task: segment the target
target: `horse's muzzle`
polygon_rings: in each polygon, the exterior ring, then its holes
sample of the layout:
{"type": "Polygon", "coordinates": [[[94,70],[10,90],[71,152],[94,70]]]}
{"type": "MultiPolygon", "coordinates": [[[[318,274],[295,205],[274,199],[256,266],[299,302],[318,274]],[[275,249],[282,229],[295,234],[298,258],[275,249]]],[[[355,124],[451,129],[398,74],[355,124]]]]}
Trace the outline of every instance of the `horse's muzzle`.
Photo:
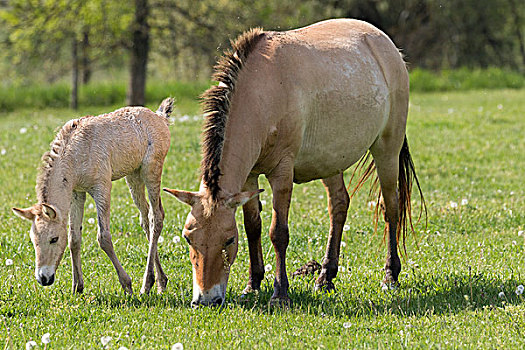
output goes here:
{"type": "Polygon", "coordinates": [[[196,308],[200,306],[205,306],[218,307],[222,305],[224,301],[222,297],[216,296],[218,297],[216,297],[209,301],[205,300],[204,299],[200,297],[196,300],[192,300],[191,304],[192,308],[196,308]]]}
{"type": "Polygon", "coordinates": [[[36,270],[35,276],[39,284],[43,286],[48,286],[53,284],[55,280],[55,275],[54,270],[55,269],[48,266],[44,266],[36,270]]]}

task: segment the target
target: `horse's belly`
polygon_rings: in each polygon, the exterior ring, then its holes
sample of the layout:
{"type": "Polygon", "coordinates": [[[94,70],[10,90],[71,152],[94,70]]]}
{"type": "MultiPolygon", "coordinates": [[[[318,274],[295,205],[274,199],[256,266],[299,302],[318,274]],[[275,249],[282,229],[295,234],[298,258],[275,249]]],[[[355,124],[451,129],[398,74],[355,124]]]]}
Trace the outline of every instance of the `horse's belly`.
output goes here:
{"type": "Polygon", "coordinates": [[[342,172],[358,161],[361,156],[366,152],[377,138],[387,121],[389,110],[388,94],[385,89],[377,88],[365,97],[351,98],[347,95],[343,96],[333,91],[321,98],[305,119],[303,135],[301,146],[295,160],[294,175],[294,181],[300,183],[332,176],[342,172]]]}

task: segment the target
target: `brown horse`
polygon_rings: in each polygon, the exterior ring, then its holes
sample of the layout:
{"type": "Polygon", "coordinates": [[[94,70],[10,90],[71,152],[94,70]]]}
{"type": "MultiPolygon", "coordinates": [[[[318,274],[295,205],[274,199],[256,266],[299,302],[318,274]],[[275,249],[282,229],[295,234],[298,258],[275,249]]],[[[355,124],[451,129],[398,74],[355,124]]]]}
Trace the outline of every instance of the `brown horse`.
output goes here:
{"type": "Polygon", "coordinates": [[[30,235],[35,248],[36,257],[35,276],[38,282],[44,286],[51,285],[55,279],[55,272],[68,243],[71,251],[74,292],[82,292],[84,287],[80,258],[83,212],[87,192],[92,196],[96,204],[98,223],[98,242],[115,267],[121,285],[125,292],[132,293],[131,278],[124,270],[115,253],[109,229],[110,217],[110,200],[112,181],[125,177],[134,201],[140,212],[140,222],[147,235],[149,242],[148,258],[141,293],[148,293],[155,281],[154,266],[156,270],[158,291],[163,291],[167,283],[167,278],[161,267],[156,245],[163,226],[164,213],[160,197],[160,187],[163,164],[170,145],[169,116],[173,107],[173,99],[169,98],[163,101],[156,113],[142,107],[126,107],[104,115],[84,117],[67,122],[61,129],[51,144],[51,150],[43,155],[36,187],[38,203],[26,209],[12,208],[15,214],[32,222],[30,235]],[[148,191],[149,205],[145,196],[145,186],[148,191]],[[66,227],[69,219],[69,235],[66,227]]]}
{"type": "Polygon", "coordinates": [[[214,77],[219,83],[204,94],[205,123],[203,132],[201,172],[202,178],[199,192],[166,190],[191,207],[183,233],[190,246],[190,258],[193,265],[193,304],[219,304],[224,301],[229,269],[236,256],[238,245],[238,235],[234,216],[236,206],[243,205],[245,226],[248,238],[250,261],[249,280],[244,294],[259,289],[264,272],[261,238],[260,204],[257,199],[259,174],[266,174],[273,192],[273,213],[270,235],[276,254],[276,267],[272,302],[288,302],[288,282],[285,260],[289,240],[288,215],[293,185],[321,178],[327,192],[330,217],[330,230],[326,252],[316,288],[331,289],[337,272],[342,230],[347,214],[349,198],[343,179],[343,172],[370,151],[374,161],[365,172],[366,177],[376,168],[381,187],[388,240],[385,283],[396,283],[401,267],[397,249],[399,235],[404,235],[410,212],[411,181],[415,175],[405,136],[409,90],[408,74],[400,53],[388,37],[372,25],[357,20],[337,19],[286,32],[264,32],[257,28],[240,36],[233,44],[233,50],[226,53],[217,66],[214,77]]]}

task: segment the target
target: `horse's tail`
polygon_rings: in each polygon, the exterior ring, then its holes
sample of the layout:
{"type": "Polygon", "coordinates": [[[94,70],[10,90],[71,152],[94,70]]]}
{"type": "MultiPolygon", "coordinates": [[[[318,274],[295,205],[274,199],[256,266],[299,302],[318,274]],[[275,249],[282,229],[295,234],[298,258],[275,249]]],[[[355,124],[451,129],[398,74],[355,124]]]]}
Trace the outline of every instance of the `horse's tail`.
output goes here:
{"type": "MultiPolygon", "coordinates": [[[[413,226],[411,200],[412,186],[414,181],[418,189],[421,201],[421,207],[417,222],[419,222],[424,212],[426,221],[427,217],[427,208],[424,198],[410,153],[406,137],[406,135],[399,156],[398,193],[398,197],[399,217],[397,229],[397,241],[398,247],[401,240],[403,241],[403,250],[406,256],[406,249],[405,242],[409,226],[415,236],[415,231],[413,226]]],[[[358,162],[351,177],[350,184],[356,173],[360,174],[359,179],[350,196],[352,198],[355,194],[365,183],[368,179],[372,179],[369,195],[373,198],[377,198],[374,213],[375,230],[377,230],[379,207],[384,211],[383,204],[381,200],[381,193],[374,160],[370,156],[370,152],[367,152],[358,162]]]]}
{"type": "Polygon", "coordinates": [[[173,111],[174,105],[174,98],[169,97],[165,99],[164,99],[159,107],[156,112],[157,115],[162,116],[166,118],[169,118],[172,111],[173,111]]]}

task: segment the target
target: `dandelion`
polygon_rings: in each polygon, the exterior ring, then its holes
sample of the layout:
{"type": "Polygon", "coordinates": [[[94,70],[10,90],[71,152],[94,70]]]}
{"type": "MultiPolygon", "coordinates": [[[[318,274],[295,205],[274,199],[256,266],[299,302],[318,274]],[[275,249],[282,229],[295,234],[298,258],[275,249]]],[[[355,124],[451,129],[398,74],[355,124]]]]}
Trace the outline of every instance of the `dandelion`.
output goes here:
{"type": "Polygon", "coordinates": [[[344,225],[343,230],[344,231],[346,232],[350,230],[350,225],[344,225]]]}
{"type": "Polygon", "coordinates": [[[519,295],[523,294],[525,287],[522,285],[518,285],[515,292],[517,294],[515,295],[519,295]]]}
{"type": "Polygon", "coordinates": [[[119,350],[128,350],[128,348],[123,346],[122,346],[117,349],[119,350]]]}
{"type": "Polygon", "coordinates": [[[163,236],[159,236],[158,241],[159,244],[164,242],[164,237],[163,236]]]}
{"type": "Polygon", "coordinates": [[[323,199],[325,197],[321,195],[317,197],[320,199],[323,199]]]}
{"type": "Polygon", "coordinates": [[[94,208],[94,204],[92,203],[91,202],[88,206],[89,209],[93,209],[94,208]]]}
{"type": "Polygon", "coordinates": [[[518,236],[521,236],[525,233],[523,232],[525,231],[521,230],[519,231],[518,232],[518,236]]]}
{"type": "Polygon", "coordinates": [[[19,131],[21,134],[25,134],[27,132],[27,128],[23,127],[22,128],[21,127],[19,131]]]}
{"type": "Polygon", "coordinates": [[[502,110],[503,109],[503,105],[502,104],[498,104],[497,107],[498,110],[502,110]]]}
{"type": "Polygon", "coordinates": [[[376,204],[376,202],[374,201],[369,201],[367,204],[367,206],[369,210],[373,210],[375,208],[376,204]]]}
{"type": "Polygon", "coordinates": [[[450,204],[450,207],[454,209],[458,207],[458,203],[453,201],[450,201],[449,206],[450,204]]]}
{"type": "Polygon", "coordinates": [[[351,327],[351,323],[349,322],[344,322],[343,325],[344,328],[347,329],[351,327]]]}
{"type": "Polygon", "coordinates": [[[13,260],[11,259],[6,259],[5,261],[5,265],[8,266],[14,265],[13,264],[13,260]]]}
{"type": "Polygon", "coordinates": [[[267,204],[266,200],[260,200],[261,204],[262,206],[263,204],[263,206],[267,204]]]}
{"type": "Polygon", "coordinates": [[[498,296],[501,300],[502,299],[505,298],[505,294],[503,291],[499,293],[498,296]]]}
{"type": "Polygon", "coordinates": [[[517,245],[517,243],[514,239],[512,242],[512,245],[517,245]]]}
{"type": "Polygon", "coordinates": [[[180,236],[176,235],[173,237],[173,243],[178,244],[180,241],[180,236]]]}
{"type": "Polygon", "coordinates": [[[343,247],[343,248],[347,246],[345,245],[347,245],[345,241],[341,241],[341,247],[343,247]]]}
{"type": "Polygon", "coordinates": [[[25,349],[28,350],[32,349],[33,347],[37,346],[37,343],[35,341],[31,340],[27,342],[25,346],[25,349]]]}
{"type": "Polygon", "coordinates": [[[88,223],[92,225],[93,224],[95,223],[95,219],[93,218],[89,218],[88,221],[88,223]]]}
{"type": "Polygon", "coordinates": [[[464,198],[463,198],[461,202],[461,206],[462,204],[463,206],[468,204],[468,199],[464,198]]]}
{"type": "Polygon", "coordinates": [[[272,266],[271,264],[267,264],[265,267],[265,272],[270,272],[272,270],[272,266]]]}
{"type": "Polygon", "coordinates": [[[112,340],[112,337],[110,336],[102,336],[100,342],[101,340],[102,345],[105,346],[112,340]]]}
{"type": "Polygon", "coordinates": [[[174,344],[171,348],[171,350],[182,350],[184,349],[183,344],[179,342],[179,343],[174,344]]]}
{"type": "Polygon", "coordinates": [[[5,155],[7,151],[5,150],[7,149],[1,149],[0,153],[1,155],[5,155]]]}
{"type": "Polygon", "coordinates": [[[47,344],[50,343],[50,333],[46,333],[42,336],[41,341],[43,344],[47,344]]]}

